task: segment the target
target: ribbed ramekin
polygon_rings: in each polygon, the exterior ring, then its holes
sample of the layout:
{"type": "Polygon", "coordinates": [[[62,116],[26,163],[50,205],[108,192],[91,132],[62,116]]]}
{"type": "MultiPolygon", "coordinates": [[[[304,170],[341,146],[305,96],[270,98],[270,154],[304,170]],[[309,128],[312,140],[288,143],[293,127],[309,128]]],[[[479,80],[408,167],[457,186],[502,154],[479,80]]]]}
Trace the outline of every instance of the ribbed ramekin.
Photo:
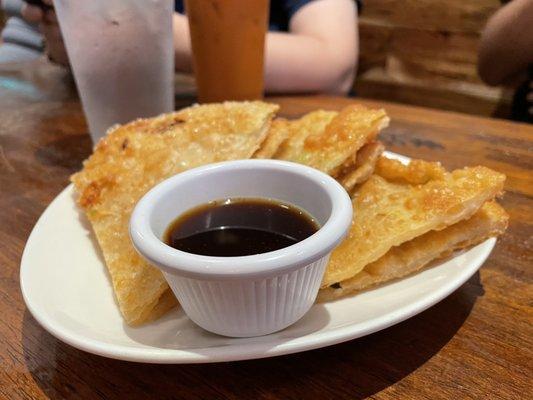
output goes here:
{"type": "Polygon", "coordinates": [[[241,160],[213,164],[184,172],[166,180],[153,188],[136,205],[130,221],[130,233],[134,247],[149,262],[162,270],[166,279],[187,315],[197,324],[207,330],[226,336],[240,337],[259,336],[280,330],[297,321],[309,310],[315,300],[331,251],[346,235],[352,219],[351,201],[345,190],[333,179],[320,171],[295,163],[270,160],[241,160]],[[191,208],[214,200],[234,197],[270,198],[293,204],[307,211],[319,222],[321,228],[307,239],[286,248],[271,252],[241,257],[213,257],[196,255],[176,250],[161,241],[165,230],[174,219],[191,208]]]}

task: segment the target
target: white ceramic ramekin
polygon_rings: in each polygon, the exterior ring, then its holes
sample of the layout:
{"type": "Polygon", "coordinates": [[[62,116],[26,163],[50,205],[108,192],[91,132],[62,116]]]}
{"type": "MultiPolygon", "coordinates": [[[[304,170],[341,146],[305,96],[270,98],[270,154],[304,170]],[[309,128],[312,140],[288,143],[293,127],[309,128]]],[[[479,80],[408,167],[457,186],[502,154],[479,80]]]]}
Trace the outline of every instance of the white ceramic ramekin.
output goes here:
{"type": "Polygon", "coordinates": [[[259,336],[280,330],[299,320],[311,307],[316,297],[331,251],[346,235],[352,219],[351,201],[345,190],[333,179],[320,171],[295,163],[270,160],[241,160],[213,164],[187,171],[166,180],[153,188],[138,202],[131,217],[130,232],[133,243],[138,252],[152,264],[160,268],[184,310],[193,321],[206,330],[227,336],[240,337],[259,336]],[[168,225],[181,214],[194,207],[214,200],[233,197],[269,198],[291,203],[307,211],[318,221],[321,227],[315,234],[296,244],[273,252],[241,257],[215,257],[195,255],[177,250],[165,244],[161,239],[168,225]]]}

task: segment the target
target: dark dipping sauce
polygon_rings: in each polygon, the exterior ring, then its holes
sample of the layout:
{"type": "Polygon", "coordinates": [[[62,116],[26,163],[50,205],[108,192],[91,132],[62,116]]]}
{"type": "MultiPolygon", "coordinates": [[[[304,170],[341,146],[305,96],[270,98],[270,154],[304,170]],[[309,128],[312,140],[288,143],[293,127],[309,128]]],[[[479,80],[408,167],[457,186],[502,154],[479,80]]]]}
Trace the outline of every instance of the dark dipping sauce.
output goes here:
{"type": "Polygon", "coordinates": [[[263,198],[233,198],[215,201],[194,208],[181,215],[169,225],[164,236],[164,242],[173,248],[186,252],[199,255],[228,257],[253,255],[277,250],[287,247],[303,240],[315,233],[319,228],[318,223],[306,212],[293,205],[263,198]]]}

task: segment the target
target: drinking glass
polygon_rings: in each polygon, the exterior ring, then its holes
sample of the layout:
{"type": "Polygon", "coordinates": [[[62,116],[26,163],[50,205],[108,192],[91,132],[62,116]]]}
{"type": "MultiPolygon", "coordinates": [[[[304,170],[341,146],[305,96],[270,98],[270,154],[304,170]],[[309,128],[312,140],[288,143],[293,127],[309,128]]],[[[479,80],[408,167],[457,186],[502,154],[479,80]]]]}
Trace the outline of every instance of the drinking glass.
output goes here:
{"type": "Polygon", "coordinates": [[[148,117],[172,111],[174,107],[174,55],[172,27],[173,0],[54,0],[54,5],[85,114],[87,119],[92,140],[95,144],[112,125],[125,122],[142,117],[148,117]]]}
{"type": "Polygon", "coordinates": [[[185,8],[189,22],[193,55],[193,66],[195,73],[198,92],[198,101],[203,102],[214,102],[226,100],[249,100],[262,98],[264,87],[264,51],[269,9],[269,0],[185,0],[185,8]]]}

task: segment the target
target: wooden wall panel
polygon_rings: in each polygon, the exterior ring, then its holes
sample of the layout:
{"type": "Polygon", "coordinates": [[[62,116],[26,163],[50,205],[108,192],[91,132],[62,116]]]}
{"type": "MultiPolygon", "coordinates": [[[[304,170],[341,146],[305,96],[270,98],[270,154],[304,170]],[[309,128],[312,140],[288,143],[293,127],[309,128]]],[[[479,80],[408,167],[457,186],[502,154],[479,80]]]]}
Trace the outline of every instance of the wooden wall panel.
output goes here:
{"type": "Polygon", "coordinates": [[[454,32],[479,32],[483,27],[487,19],[501,4],[499,0],[365,0],[362,16],[366,21],[401,27],[424,29],[428,30],[454,32]]]}
{"type": "Polygon", "coordinates": [[[384,68],[386,64],[388,55],[390,51],[390,42],[393,29],[379,25],[364,23],[359,24],[360,47],[359,72],[361,73],[375,67],[380,67],[384,68]]]}
{"type": "MultiPolygon", "coordinates": [[[[467,81],[480,82],[476,72],[477,51],[479,39],[478,35],[467,33],[448,33],[408,28],[398,28],[393,31],[390,44],[389,55],[404,67],[403,71],[410,71],[414,76],[418,76],[422,79],[441,78],[457,79],[467,81]]],[[[395,73],[395,71],[389,68],[389,73],[395,73]]]]}
{"type": "Polygon", "coordinates": [[[355,86],[357,92],[366,96],[385,100],[420,104],[459,111],[489,115],[495,110],[508,109],[509,96],[494,95],[502,92],[486,86],[477,75],[477,53],[481,33],[488,19],[500,6],[500,0],[366,0],[359,22],[360,40],[360,56],[358,76],[355,86]],[[416,101],[416,96],[426,96],[416,101]]]}

